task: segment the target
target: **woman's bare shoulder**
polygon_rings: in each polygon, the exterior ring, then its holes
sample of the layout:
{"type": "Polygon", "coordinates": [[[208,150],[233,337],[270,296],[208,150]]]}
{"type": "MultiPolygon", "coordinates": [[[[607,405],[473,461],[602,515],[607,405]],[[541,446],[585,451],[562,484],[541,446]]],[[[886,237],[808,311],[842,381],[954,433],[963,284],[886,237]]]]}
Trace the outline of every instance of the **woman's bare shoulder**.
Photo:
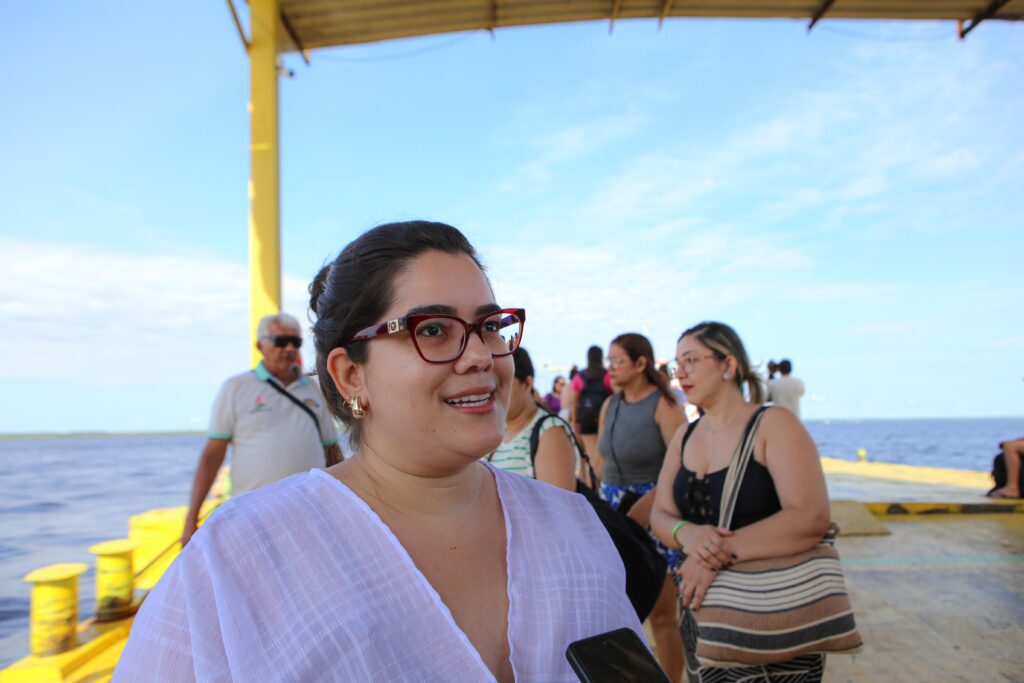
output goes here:
{"type": "Polygon", "coordinates": [[[768,406],[761,420],[760,430],[765,436],[778,435],[808,434],[800,419],[787,409],[779,406],[768,406]]]}

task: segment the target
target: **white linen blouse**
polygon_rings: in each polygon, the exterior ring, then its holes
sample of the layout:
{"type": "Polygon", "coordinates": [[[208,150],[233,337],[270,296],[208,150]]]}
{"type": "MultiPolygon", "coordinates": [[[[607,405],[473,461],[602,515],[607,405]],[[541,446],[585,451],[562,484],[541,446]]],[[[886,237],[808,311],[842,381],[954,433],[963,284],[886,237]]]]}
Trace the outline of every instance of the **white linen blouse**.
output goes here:
{"type": "MultiPolygon", "coordinates": [[[[495,679],[445,605],[389,528],[354,492],[329,474],[315,469],[233,499],[220,508],[197,533],[148,596],[138,613],[113,681],[491,681],[495,679]]],[[[509,606],[508,631],[511,664],[517,681],[577,681],[564,656],[570,642],[625,626],[645,637],[625,591],[624,565],[592,509],[582,496],[491,467],[505,517],[509,606]]]]}

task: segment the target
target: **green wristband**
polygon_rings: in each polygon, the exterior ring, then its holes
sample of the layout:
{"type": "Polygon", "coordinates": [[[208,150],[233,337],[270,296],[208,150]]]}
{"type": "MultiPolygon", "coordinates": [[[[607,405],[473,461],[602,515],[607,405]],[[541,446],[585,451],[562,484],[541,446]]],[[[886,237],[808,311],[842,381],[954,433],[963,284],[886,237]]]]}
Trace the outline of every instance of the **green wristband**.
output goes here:
{"type": "Polygon", "coordinates": [[[672,529],[671,536],[674,541],[682,548],[682,543],[678,540],[677,535],[678,530],[683,526],[689,522],[684,519],[680,519],[674,526],[672,529]]]}

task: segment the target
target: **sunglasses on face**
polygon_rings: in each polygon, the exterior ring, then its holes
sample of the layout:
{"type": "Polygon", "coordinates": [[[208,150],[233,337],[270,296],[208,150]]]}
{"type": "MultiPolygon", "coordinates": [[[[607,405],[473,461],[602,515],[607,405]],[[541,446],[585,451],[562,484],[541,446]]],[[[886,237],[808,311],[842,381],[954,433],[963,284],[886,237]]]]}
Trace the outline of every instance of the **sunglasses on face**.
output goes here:
{"type": "Polygon", "coordinates": [[[294,346],[297,349],[301,348],[302,344],[302,338],[298,336],[284,335],[275,335],[266,337],[264,338],[268,340],[277,348],[284,348],[290,344],[294,346]]]}

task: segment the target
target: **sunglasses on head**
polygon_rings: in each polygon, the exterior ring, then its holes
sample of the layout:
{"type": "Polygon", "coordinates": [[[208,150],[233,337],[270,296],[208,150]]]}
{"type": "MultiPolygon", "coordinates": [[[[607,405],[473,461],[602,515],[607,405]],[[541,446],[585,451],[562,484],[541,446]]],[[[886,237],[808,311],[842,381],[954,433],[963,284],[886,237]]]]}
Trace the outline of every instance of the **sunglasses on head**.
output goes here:
{"type": "Polygon", "coordinates": [[[302,346],[302,338],[298,336],[286,335],[275,335],[266,337],[267,340],[271,341],[276,348],[284,348],[290,344],[292,345],[297,349],[302,346]]]}

